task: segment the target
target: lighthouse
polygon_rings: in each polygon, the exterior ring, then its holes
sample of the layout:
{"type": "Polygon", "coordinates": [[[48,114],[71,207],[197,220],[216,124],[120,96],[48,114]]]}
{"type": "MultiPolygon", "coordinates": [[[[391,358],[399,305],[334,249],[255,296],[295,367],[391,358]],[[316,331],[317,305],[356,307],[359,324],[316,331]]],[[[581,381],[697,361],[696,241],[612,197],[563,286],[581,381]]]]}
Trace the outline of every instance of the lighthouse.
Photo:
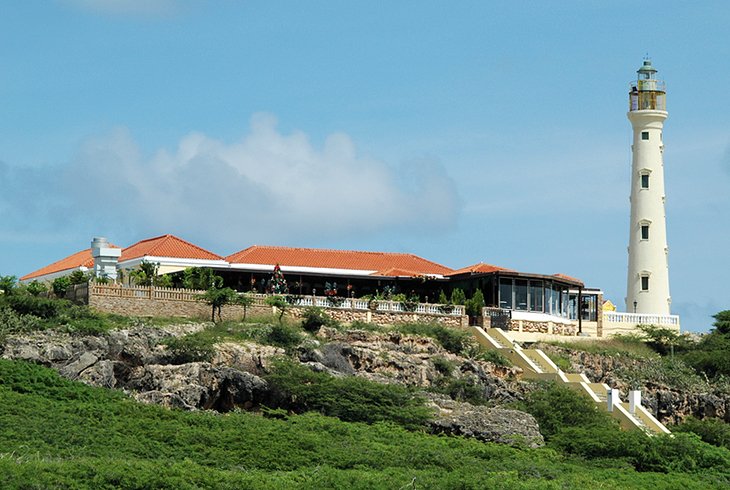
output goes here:
{"type": "Polygon", "coordinates": [[[666,225],[663,150],[663,124],[668,115],[666,108],[666,95],[664,83],[656,77],[657,71],[646,58],[637,73],[637,79],[630,84],[628,117],[633,129],[630,207],[630,227],[628,251],[628,265],[626,311],[644,314],[669,315],[671,301],[669,289],[668,253],[666,225]]]}

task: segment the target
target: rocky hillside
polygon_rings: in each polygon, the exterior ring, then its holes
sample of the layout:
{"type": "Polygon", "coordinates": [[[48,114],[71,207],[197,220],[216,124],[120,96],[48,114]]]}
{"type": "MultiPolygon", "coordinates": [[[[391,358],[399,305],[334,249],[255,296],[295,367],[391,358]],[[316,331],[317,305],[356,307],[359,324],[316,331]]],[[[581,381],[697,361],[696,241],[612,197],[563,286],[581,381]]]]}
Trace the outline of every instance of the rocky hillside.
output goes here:
{"type": "Polygon", "coordinates": [[[564,368],[573,372],[584,372],[593,382],[602,382],[619,389],[624,397],[630,389],[640,389],[642,393],[642,403],[662,422],[670,425],[682,422],[689,416],[701,419],[715,417],[730,423],[730,386],[726,383],[718,382],[712,383],[681,362],[674,362],[669,358],[662,358],[657,355],[636,356],[626,352],[593,352],[547,344],[535,345],[554,359],[564,361],[564,368]]]}
{"type": "Polygon", "coordinates": [[[422,389],[434,414],[430,425],[433,432],[469,436],[484,440],[540,446],[544,443],[535,419],[525,412],[497,407],[523,398],[531,385],[519,381],[520,369],[454,354],[446,350],[433,338],[392,332],[376,332],[322,328],[287,352],[282,348],[251,341],[225,341],[216,343],[209,361],[182,362],[168,346],[170,340],[202,332],[212,324],[183,324],[164,327],[140,327],[110,331],[103,334],[82,336],[46,331],[10,336],[6,339],[2,355],[5,359],[24,360],[54,368],[65,377],[92,385],[125,390],[139,401],[190,410],[201,409],[228,411],[235,409],[254,410],[282,405],[265,379],[273,359],[286,355],[318,372],[325,372],[335,377],[356,376],[381,383],[394,384],[422,389]],[[479,401],[478,405],[452,399],[449,393],[470,393],[479,401]]]}

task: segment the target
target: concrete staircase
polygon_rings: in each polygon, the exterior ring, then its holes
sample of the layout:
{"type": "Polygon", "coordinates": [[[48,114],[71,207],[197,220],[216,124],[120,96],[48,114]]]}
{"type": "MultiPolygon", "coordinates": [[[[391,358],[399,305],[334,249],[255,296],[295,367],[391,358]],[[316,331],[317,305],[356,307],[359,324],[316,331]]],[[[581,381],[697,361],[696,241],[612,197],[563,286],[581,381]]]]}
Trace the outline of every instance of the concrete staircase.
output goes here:
{"type": "Polygon", "coordinates": [[[639,429],[650,435],[663,434],[670,434],[669,430],[640,404],[640,391],[630,391],[629,400],[625,402],[620,399],[619,392],[602,383],[592,383],[583,373],[565,373],[555,365],[545,353],[538,349],[524,349],[510,338],[506,331],[496,328],[469,327],[478,342],[487,349],[498,351],[515,365],[523,369],[524,375],[527,379],[549,380],[558,382],[589,397],[598,407],[609,412],[612,416],[618,420],[623,429],[639,429]]]}

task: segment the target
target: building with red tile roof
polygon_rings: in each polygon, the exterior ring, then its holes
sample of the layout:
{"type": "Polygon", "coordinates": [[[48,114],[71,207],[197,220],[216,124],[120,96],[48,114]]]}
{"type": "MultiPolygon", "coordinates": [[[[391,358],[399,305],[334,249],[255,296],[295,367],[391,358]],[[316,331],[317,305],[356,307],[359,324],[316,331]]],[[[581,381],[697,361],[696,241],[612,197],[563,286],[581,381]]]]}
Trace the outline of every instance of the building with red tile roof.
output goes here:
{"type": "Polygon", "coordinates": [[[278,263],[284,272],[311,272],[315,270],[328,271],[333,274],[379,276],[395,277],[399,276],[408,277],[429,276],[442,278],[453,270],[447,267],[412,254],[403,253],[375,252],[268,246],[252,246],[226,257],[232,268],[245,269],[263,266],[270,269],[278,263]]]}
{"type": "MultiPolygon", "coordinates": [[[[129,271],[138,267],[144,261],[157,263],[159,274],[171,274],[178,285],[183,282],[179,272],[190,267],[213,268],[224,280],[224,284],[240,291],[268,292],[274,267],[278,264],[284,274],[292,294],[312,294],[335,290],[339,296],[359,296],[389,292],[419,295],[421,300],[434,302],[442,290],[448,294],[455,288],[464,289],[467,299],[481,289],[486,305],[528,314],[567,316],[578,312],[584,285],[580,280],[563,274],[547,275],[526,273],[481,262],[456,270],[410,253],[377,252],[254,245],[227,256],[223,257],[173,235],[167,234],[140,241],[123,249],[117,263],[117,269],[129,271]]],[[[77,270],[88,271],[94,267],[94,259],[88,248],[22,277],[21,281],[42,280],[48,281],[77,270]]]]}

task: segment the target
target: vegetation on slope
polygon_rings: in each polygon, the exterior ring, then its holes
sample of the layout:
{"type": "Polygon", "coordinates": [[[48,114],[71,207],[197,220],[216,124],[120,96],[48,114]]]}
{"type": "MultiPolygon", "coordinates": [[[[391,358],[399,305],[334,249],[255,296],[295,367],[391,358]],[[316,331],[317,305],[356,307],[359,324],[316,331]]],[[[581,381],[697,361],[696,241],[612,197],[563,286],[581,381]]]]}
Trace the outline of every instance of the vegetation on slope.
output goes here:
{"type": "Polygon", "coordinates": [[[655,438],[656,443],[648,442],[642,460],[663,462],[645,472],[636,472],[632,460],[615,451],[602,459],[587,459],[554,449],[520,449],[455,437],[434,436],[406,430],[389,422],[349,423],[315,414],[267,418],[247,413],[214,414],[206,412],[183,412],[135,403],[118,392],[95,388],[64,380],[51,370],[21,362],[0,361],[0,488],[250,488],[254,489],[303,488],[466,488],[589,488],[600,485],[606,488],[705,488],[730,484],[730,452],[707,445],[691,435],[679,435],[675,439],[655,438]]]}

